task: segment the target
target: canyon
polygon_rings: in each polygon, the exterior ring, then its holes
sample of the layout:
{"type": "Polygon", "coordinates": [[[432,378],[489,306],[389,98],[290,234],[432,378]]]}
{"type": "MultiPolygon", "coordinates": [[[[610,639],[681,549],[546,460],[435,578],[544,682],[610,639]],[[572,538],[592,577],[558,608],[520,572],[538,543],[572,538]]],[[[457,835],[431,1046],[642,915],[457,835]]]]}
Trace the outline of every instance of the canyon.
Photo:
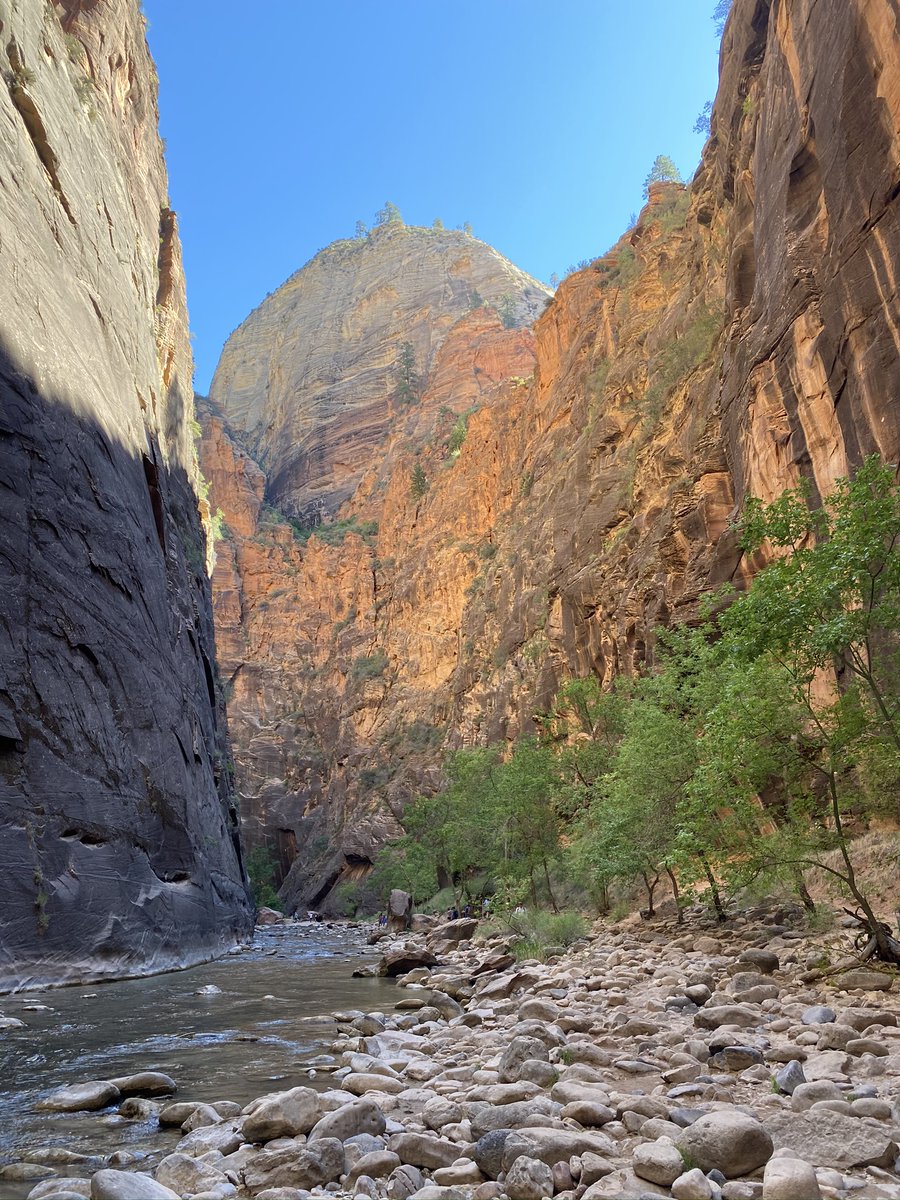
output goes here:
{"type": "Polygon", "coordinates": [[[123,0],[18,5],[0,2],[2,164],[0,168],[0,483],[3,519],[0,528],[0,869],[4,882],[0,916],[0,990],[160,971],[215,957],[248,936],[252,923],[232,789],[224,704],[217,679],[205,533],[198,505],[191,357],[177,221],[169,205],[156,102],[156,76],[137,5],[123,0]]]}
{"type": "Polygon", "coordinates": [[[440,785],[442,759],[453,748],[513,740],[532,731],[564,679],[594,673],[604,682],[653,660],[656,627],[697,618],[701,596],[725,582],[744,587],[763,561],[742,554],[732,524],[749,494],[768,501],[805,479],[815,503],[871,452],[897,463],[900,446],[897,292],[900,107],[896,8],[883,0],[735,0],[722,41],[719,90],[701,163],[690,185],[652,184],[639,220],[607,253],[568,277],[534,322],[540,289],[503,264],[501,281],[460,283],[464,270],[493,252],[471,237],[388,224],[358,242],[335,243],[268,299],[229,339],[202,415],[201,464],[226,535],[216,546],[214,602],[246,841],[273,854],[287,909],[333,904],[341,884],[363,877],[380,845],[399,831],[404,804],[440,785]],[[412,404],[398,400],[405,344],[412,348],[417,375],[412,404]]]}

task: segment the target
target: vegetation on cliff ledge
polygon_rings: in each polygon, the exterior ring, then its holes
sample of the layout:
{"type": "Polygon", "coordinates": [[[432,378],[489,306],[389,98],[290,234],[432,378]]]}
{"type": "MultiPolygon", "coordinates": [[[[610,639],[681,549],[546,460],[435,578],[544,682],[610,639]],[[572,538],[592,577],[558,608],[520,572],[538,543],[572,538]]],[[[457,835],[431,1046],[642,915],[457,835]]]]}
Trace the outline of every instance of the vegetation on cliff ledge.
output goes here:
{"type": "Polygon", "coordinates": [[[510,905],[524,901],[557,903],[555,879],[575,877],[606,907],[614,880],[643,880],[651,913],[658,884],[667,876],[678,904],[699,885],[721,916],[726,892],[782,879],[812,908],[803,873],[814,867],[826,873],[860,910],[878,956],[896,961],[900,950],[878,919],[854,864],[851,835],[872,817],[895,815],[900,771],[900,653],[900,491],[890,469],[871,457],[853,479],[841,479],[821,507],[811,511],[803,488],[787,492],[771,506],[750,500],[740,527],[745,551],[770,557],[745,594],[710,594],[702,624],[661,632],[658,668],[603,692],[596,679],[576,679],[562,687],[550,712],[539,718],[541,736],[521,741],[504,761],[498,746],[460,751],[449,760],[444,791],[415,801],[404,814],[405,836],[385,851],[377,873],[383,885],[399,884],[423,896],[451,884],[458,900],[493,881],[510,905]]]}

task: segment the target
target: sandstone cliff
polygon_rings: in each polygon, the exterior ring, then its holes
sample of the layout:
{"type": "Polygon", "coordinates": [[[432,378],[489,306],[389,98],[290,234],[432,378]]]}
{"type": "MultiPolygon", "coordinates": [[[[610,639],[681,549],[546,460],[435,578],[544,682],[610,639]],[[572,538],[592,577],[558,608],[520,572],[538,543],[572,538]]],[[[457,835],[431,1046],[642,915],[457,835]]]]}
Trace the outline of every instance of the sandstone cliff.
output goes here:
{"type": "Polygon", "coordinates": [[[514,738],[529,729],[564,677],[593,671],[606,680],[652,656],[655,626],[696,616],[699,594],[730,579],[739,584],[752,575],[728,526],[749,491],[769,499],[804,475],[820,490],[875,449],[895,463],[900,453],[897,266],[900,78],[896,8],[886,0],[736,0],[723,40],[721,82],[703,162],[690,188],[654,186],[637,226],[602,258],[565,281],[533,330],[504,331],[482,314],[459,320],[428,364],[427,387],[403,421],[364,438],[368,469],[356,458],[338,483],[336,422],[285,389],[271,408],[252,406],[243,382],[230,400],[220,369],[216,405],[239,418],[242,445],[260,455],[268,483],[232,445],[220,418],[211,422],[204,460],[217,459],[212,491],[234,531],[216,566],[217,619],[228,640],[240,786],[254,815],[252,836],[279,851],[287,903],[320,902],[335,882],[363,866],[414,790],[434,786],[441,754],[456,745],[514,738]],[[343,540],[299,537],[262,499],[295,513],[323,489],[347,523],[343,540]],[[483,339],[491,337],[497,364],[456,456],[450,427],[470,404],[483,339]]]}
{"type": "Polygon", "coordinates": [[[282,509],[311,523],[331,516],[352,493],[405,402],[398,398],[397,353],[406,342],[416,376],[427,376],[438,348],[457,318],[480,301],[505,305],[508,322],[529,323],[542,310],[550,293],[487,245],[460,232],[413,227],[393,222],[375,228],[366,237],[336,242],[318,254],[255,310],[227,341],[211,385],[210,398],[268,474],[270,491],[282,509]]]}
{"type": "Polygon", "coordinates": [[[246,934],[250,921],[229,776],[223,707],[218,698],[204,531],[198,514],[189,343],[180,250],[157,129],[156,81],[136,0],[13,4],[0,0],[0,185],[0,575],[0,874],[0,988],[161,970],[211,956],[246,934]]]}

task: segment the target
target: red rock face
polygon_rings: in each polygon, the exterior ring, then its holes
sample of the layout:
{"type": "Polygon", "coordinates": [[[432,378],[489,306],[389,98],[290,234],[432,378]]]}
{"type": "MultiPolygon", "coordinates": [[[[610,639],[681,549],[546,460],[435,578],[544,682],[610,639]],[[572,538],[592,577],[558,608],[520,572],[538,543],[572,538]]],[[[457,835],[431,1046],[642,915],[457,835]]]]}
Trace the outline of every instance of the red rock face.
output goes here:
{"type": "MultiPolygon", "coordinates": [[[[231,720],[251,837],[269,842],[291,869],[282,893],[291,904],[319,903],[343,872],[357,869],[392,830],[407,798],[438,783],[440,759],[449,747],[513,739],[530,730],[563,678],[595,671],[604,681],[653,657],[656,626],[694,618],[703,592],[751,576],[729,527],[748,492],[770,499],[805,474],[821,492],[874,449],[897,461],[900,381],[895,270],[900,254],[897,175],[900,88],[893,9],[885,0],[822,0],[816,5],[736,0],[723,43],[722,80],[702,165],[688,193],[673,184],[654,187],[638,224],[605,257],[566,280],[532,330],[505,330],[482,309],[454,325],[431,364],[421,404],[392,416],[339,514],[378,523],[377,534],[348,535],[340,545],[304,544],[270,515],[220,549],[215,582],[226,674],[234,677],[231,720]],[[448,453],[455,416],[475,404],[458,456],[448,453]]],[[[232,478],[220,427],[212,500],[245,531],[248,506],[244,467],[232,478]]]]}

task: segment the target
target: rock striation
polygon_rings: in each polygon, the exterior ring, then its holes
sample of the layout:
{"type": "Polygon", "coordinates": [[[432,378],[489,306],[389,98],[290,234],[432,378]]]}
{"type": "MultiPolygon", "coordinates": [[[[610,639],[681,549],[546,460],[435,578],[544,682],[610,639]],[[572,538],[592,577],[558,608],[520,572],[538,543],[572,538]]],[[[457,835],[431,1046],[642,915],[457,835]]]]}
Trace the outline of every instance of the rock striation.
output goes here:
{"type": "MultiPolygon", "coordinates": [[[[410,346],[410,373],[420,378],[428,374],[436,353],[459,316],[483,301],[503,306],[508,323],[530,323],[545,306],[550,291],[513,266],[491,247],[464,233],[407,226],[398,221],[375,227],[366,237],[335,242],[317,255],[266,299],[228,339],[211,384],[210,398],[268,474],[271,494],[282,509],[310,524],[333,515],[341,503],[349,499],[405,401],[398,398],[398,352],[404,344],[410,346]]],[[[420,391],[414,380],[405,403],[420,391]]]]}
{"type": "Polygon", "coordinates": [[[251,920],[230,781],[224,712],[217,685],[205,536],[198,507],[190,352],[180,249],[157,128],[156,82],[137,3],[109,0],[99,6],[64,0],[55,4],[0,5],[0,120],[3,154],[0,164],[0,705],[0,874],[0,989],[163,970],[213,956],[246,935],[251,920]]]}
{"type": "MultiPolygon", "coordinates": [[[[720,87],[700,168],[689,188],[655,184],[637,224],[611,250],[566,280],[532,329],[505,330],[486,308],[455,316],[435,353],[408,308],[386,342],[381,314],[364,337],[380,367],[351,433],[322,396],[349,396],[361,379],[351,361],[332,353],[333,380],[304,374],[321,326],[296,324],[299,275],[270,312],[268,301],[230,341],[216,378],[204,457],[230,533],[215,578],[217,618],[227,649],[239,784],[252,816],[251,836],[278,850],[287,904],[320,903],[336,881],[362,870],[411,795],[438,784],[440,757],[452,747],[513,739],[530,730],[563,679],[592,672],[606,681],[653,658],[655,627],[696,617],[700,595],[729,581],[743,587],[760,564],[744,557],[729,526],[749,493],[768,500],[806,477],[817,495],[873,451],[896,463],[900,457],[897,261],[900,256],[900,98],[896,14],[885,2],[735,0],[723,40],[720,87]],[[416,403],[373,425],[362,412],[391,413],[390,364],[405,339],[414,344],[423,383],[416,403]],[[286,517],[335,514],[346,523],[299,536],[286,517]],[[277,310],[283,322],[266,350],[260,332],[277,310]],[[467,413],[463,441],[452,435],[459,415],[467,413]]],[[[334,271],[402,242],[433,235],[388,228],[370,247],[335,250],[334,271]]],[[[413,261],[404,255],[390,272],[397,288],[413,261]]]]}

